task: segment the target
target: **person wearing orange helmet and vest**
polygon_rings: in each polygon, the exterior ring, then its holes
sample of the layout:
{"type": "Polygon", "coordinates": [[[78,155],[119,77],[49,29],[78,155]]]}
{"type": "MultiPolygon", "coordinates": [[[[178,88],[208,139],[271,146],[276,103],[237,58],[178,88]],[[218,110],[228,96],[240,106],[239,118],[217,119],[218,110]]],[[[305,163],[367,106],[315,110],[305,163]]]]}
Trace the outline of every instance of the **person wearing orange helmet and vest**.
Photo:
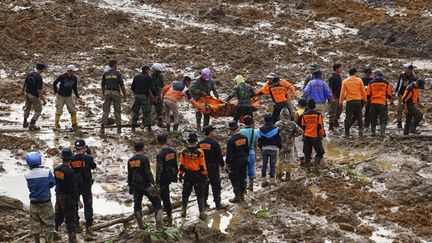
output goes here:
{"type": "Polygon", "coordinates": [[[419,124],[423,118],[423,113],[417,108],[420,103],[420,89],[424,89],[425,83],[423,80],[417,80],[406,87],[406,88],[402,97],[402,101],[406,106],[408,111],[406,115],[406,121],[404,129],[404,135],[409,135],[409,133],[420,134],[416,129],[419,124]]]}
{"type": "Polygon", "coordinates": [[[168,133],[170,130],[171,125],[170,116],[171,111],[174,117],[174,121],[173,130],[176,131],[178,130],[179,122],[179,115],[178,102],[185,97],[193,103],[195,102],[192,98],[188,88],[192,80],[189,76],[185,76],[182,82],[176,81],[169,85],[165,86],[162,90],[163,103],[165,114],[165,120],[168,133]]]}
{"type": "Polygon", "coordinates": [[[273,122],[278,122],[280,113],[283,108],[287,108],[290,110],[290,114],[294,117],[294,109],[291,102],[291,94],[297,97],[297,95],[294,86],[290,83],[284,80],[282,80],[274,74],[269,74],[267,77],[267,82],[262,88],[257,91],[258,96],[266,95],[270,95],[274,103],[274,109],[272,114],[273,122]]]}
{"type": "Polygon", "coordinates": [[[320,163],[325,153],[321,138],[326,137],[326,133],[325,133],[322,114],[316,109],[316,105],[314,100],[310,99],[308,102],[308,111],[304,112],[301,118],[301,126],[303,130],[303,151],[305,158],[302,165],[308,167],[311,160],[312,150],[313,149],[315,150],[316,154],[314,161],[315,168],[319,169],[320,163]]]}
{"type": "Polygon", "coordinates": [[[182,199],[182,207],[181,216],[186,218],[187,205],[193,188],[197,197],[198,207],[200,212],[199,217],[201,220],[205,220],[208,217],[205,213],[204,191],[208,180],[207,175],[208,174],[206,165],[205,160],[205,156],[203,150],[197,146],[198,138],[197,133],[189,133],[187,141],[188,141],[188,147],[182,150],[180,157],[179,180],[181,182],[183,182],[182,199]]]}
{"type": "Polygon", "coordinates": [[[367,100],[366,93],[362,79],[358,78],[355,74],[357,73],[357,69],[352,67],[349,71],[349,77],[343,81],[342,86],[341,92],[339,100],[339,104],[342,105],[345,98],[347,102],[346,105],[345,130],[345,138],[349,138],[350,128],[356,119],[359,129],[359,136],[362,137],[363,135],[363,128],[362,109],[367,100]]]}
{"type": "Polygon", "coordinates": [[[372,136],[376,136],[376,128],[378,116],[380,120],[380,135],[384,136],[386,128],[388,121],[388,115],[387,98],[392,105],[393,103],[392,93],[390,84],[384,80],[382,71],[378,69],[373,71],[374,80],[368,83],[367,94],[367,103],[370,107],[370,114],[371,130],[372,136]]]}

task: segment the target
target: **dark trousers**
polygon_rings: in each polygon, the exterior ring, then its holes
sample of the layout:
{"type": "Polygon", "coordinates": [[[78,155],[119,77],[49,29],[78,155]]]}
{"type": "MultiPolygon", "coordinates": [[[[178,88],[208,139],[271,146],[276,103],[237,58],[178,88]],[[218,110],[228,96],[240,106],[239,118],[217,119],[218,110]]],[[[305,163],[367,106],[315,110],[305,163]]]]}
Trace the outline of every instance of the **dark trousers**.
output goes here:
{"type": "Polygon", "coordinates": [[[219,168],[219,164],[207,164],[207,168],[209,181],[207,182],[206,187],[204,191],[204,200],[206,203],[208,198],[209,192],[209,188],[211,184],[213,195],[213,199],[216,205],[220,204],[221,200],[221,184],[219,168]]]}
{"type": "Polygon", "coordinates": [[[375,104],[371,104],[367,106],[370,107],[370,118],[371,130],[372,134],[376,134],[376,127],[378,123],[378,118],[380,123],[380,131],[381,135],[384,135],[385,131],[388,121],[388,110],[387,105],[375,104]]]}
{"type": "Polygon", "coordinates": [[[161,201],[158,195],[150,195],[150,193],[148,191],[149,186],[147,189],[143,190],[135,190],[133,195],[134,205],[134,211],[141,211],[142,209],[142,202],[143,196],[146,196],[149,200],[151,203],[155,213],[155,215],[157,214],[161,207],[161,201]]]}
{"type": "Polygon", "coordinates": [[[253,117],[253,110],[251,106],[238,105],[235,111],[234,115],[234,119],[236,122],[239,121],[240,117],[244,116],[249,115],[253,117]]]}
{"type": "Polygon", "coordinates": [[[172,218],[172,207],[170,197],[170,192],[169,187],[170,183],[161,183],[160,186],[160,196],[163,203],[163,206],[166,213],[168,217],[172,218]]]}
{"type": "Polygon", "coordinates": [[[245,158],[240,158],[233,162],[231,166],[231,170],[229,174],[229,178],[232,184],[234,192],[235,195],[239,195],[245,193],[246,191],[246,179],[247,163],[248,157],[243,157],[245,158]]]}
{"type": "Polygon", "coordinates": [[[305,161],[307,165],[311,160],[312,150],[313,149],[314,149],[316,153],[315,160],[315,165],[319,165],[325,153],[324,146],[323,148],[322,140],[319,138],[314,138],[304,137],[303,140],[304,144],[303,145],[303,152],[305,156],[305,161]]]}
{"type": "Polygon", "coordinates": [[[184,176],[184,180],[182,194],[182,205],[183,207],[187,207],[187,206],[192,189],[194,189],[197,197],[199,212],[203,212],[204,210],[204,198],[205,180],[205,176],[200,173],[202,172],[198,171],[186,171],[184,176]]]}
{"type": "Polygon", "coordinates": [[[423,117],[423,113],[417,108],[415,104],[411,103],[407,103],[406,105],[408,110],[406,117],[406,121],[404,129],[404,135],[409,135],[409,133],[415,131],[420,122],[422,121],[423,117]]]}
{"type": "Polygon", "coordinates": [[[65,220],[67,231],[70,233],[75,233],[78,223],[77,215],[78,209],[78,203],[76,198],[70,195],[61,195],[57,194],[56,196],[55,211],[55,228],[58,229],[62,224],[65,220]]]}
{"type": "Polygon", "coordinates": [[[369,126],[371,123],[371,116],[373,113],[371,114],[372,110],[371,112],[371,105],[373,104],[367,104],[365,108],[364,119],[364,127],[369,127],[369,126]]]}
{"type": "Polygon", "coordinates": [[[152,103],[155,108],[156,114],[156,118],[157,116],[158,121],[162,121],[163,117],[163,99],[161,97],[161,93],[160,91],[156,93],[157,99],[156,103],[152,103]]]}
{"type": "Polygon", "coordinates": [[[359,128],[359,131],[362,132],[363,130],[362,109],[363,108],[362,101],[358,100],[351,100],[346,103],[346,116],[344,126],[345,124],[345,133],[349,135],[350,128],[356,120],[359,128]]]}
{"type": "Polygon", "coordinates": [[[279,119],[280,114],[282,109],[287,108],[288,108],[288,103],[286,100],[285,102],[275,103],[273,107],[273,109],[274,109],[272,114],[273,122],[276,123],[279,119]]]}
{"type": "Polygon", "coordinates": [[[277,160],[277,151],[275,150],[268,149],[264,149],[262,153],[262,166],[261,171],[262,177],[266,177],[267,171],[267,165],[270,164],[270,178],[274,178],[275,174],[275,168],[277,160]]]}
{"type": "Polygon", "coordinates": [[[203,115],[204,117],[204,122],[203,127],[204,127],[210,124],[210,117],[209,115],[205,115],[204,113],[204,116],[201,112],[197,111],[196,114],[196,120],[197,124],[201,124],[201,119],[203,115]]]}
{"type": "MultiPolygon", "coordinates": [[[[93,213],[92,200],[92,196],[91,185],[89,186],[87,185],[80,189],[80,195],[82,196],[84,209],[84,214],[86,222],[86,228],[88,228],[92,226],[93,222],[93,213]]],[[[77,219],[79,223],[79,217],[77,212],[77,219]]]]}

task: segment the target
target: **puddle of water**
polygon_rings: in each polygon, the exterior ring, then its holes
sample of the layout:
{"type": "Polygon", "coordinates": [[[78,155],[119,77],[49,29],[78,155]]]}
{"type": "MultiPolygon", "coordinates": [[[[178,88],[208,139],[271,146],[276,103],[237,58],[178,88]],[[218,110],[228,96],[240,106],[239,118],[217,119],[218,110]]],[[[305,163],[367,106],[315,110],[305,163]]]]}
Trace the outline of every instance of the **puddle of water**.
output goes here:
{"type": "Polygon", "coordinates": [[[228,230],[238,224],[238,221],[236,217],[230,212],[226,212],[224,213],[216,213],[213,218],[209,220],[208,227],[217,230],[225,234],[229,234],[228,230]]]}
{"type": "Polygon", "coordinates": [[[394,234],[392,231],[380,226],[378,226],[376,231],[373,232],[371,237],[369,238],[372,240],[376,242],[385,243],[392,243],[393,241],[392,236],[393,238],[394,234]]]}
{"type": "Polygon", "coordinates": [[[370,156],[368,156],[362,152],[361,151],[357,151],[353,149],[347,150],[349,149],[340,149],[337,144],[334,143],[330,141],[324,141],[324,145],[325,151],[326,152],[325,157],[346,161],[361,161],[366,160],[370,158],[370,156]]]}

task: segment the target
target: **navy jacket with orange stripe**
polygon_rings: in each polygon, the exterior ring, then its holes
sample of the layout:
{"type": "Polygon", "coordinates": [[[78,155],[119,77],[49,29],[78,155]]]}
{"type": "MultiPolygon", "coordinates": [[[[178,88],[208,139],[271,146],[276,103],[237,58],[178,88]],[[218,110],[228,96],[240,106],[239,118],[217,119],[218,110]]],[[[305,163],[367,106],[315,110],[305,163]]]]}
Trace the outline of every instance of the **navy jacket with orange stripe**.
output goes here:
{"type": "Polygon", "coordinates": [[[150,185],[155,183],[150,167],[150,163],[148,157],[144,155],[140,154],[136,154],[129,159],[127,167],[128,169],[128,185],[135,190],[144,190],[150,185]]]}
{"type": "Polygon", "coordinates": [[[304,137],[311,138],[316,138],[325,137],[326,135],[324,128],[322,116],[320,112],[314,109],[307,111],[303,113],[301,121],[301,126],[304,132],[304,137]]]}
{"type": "Polygon", "coordinates": [[[70,166],[65,164],[62,164],[54,168],[54,175],[56,182],[56,187],[55,189],[56,195],[66,195],[71,196],[74,200],[78,200],[78,191],[75,174],[73,170],[70,166]]]}
{"type": "Polygon", "coordinates": [[[239,165],[238,162],[247,162],[247,159],[249,155],[249,149],[247,137],[239,133],[238,133],[236,134],[235,134],[228,140],[227,145],[226,164],[230,166],[232,167],[230,168],[235,168],[239,165]]]}
{"type": "Polygon", "coordinates": [[[96,169],[96,165],[94,161],[93,157],[87,154],[75,154],[70,164],[75,173],[76,174],[78,187],[85,186],[91,186],[92,182],[92,174],[91,170],[92,170],[96,169]]]}

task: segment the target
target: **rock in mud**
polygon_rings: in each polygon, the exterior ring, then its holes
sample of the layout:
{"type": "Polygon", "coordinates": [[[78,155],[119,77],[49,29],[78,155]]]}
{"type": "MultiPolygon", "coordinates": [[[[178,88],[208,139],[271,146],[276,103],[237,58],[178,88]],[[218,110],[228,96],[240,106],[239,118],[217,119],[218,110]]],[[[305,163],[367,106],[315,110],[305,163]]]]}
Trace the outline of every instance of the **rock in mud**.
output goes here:
{"type": "Polygon", "coordinates": [[[343,230],[347,231],[354,232],[355,228],[351,224],[345,223],[340,223],[338,224],[340,229],[343,230]]]}
{"type": "Polygon", "coordinates": [[[372,234],[374,230],[374,228],[370,226],[363,225],[359,225],[361,226],[358,226],[356,230],[358,234],[368,237],[372,236],[372,234]]]}

